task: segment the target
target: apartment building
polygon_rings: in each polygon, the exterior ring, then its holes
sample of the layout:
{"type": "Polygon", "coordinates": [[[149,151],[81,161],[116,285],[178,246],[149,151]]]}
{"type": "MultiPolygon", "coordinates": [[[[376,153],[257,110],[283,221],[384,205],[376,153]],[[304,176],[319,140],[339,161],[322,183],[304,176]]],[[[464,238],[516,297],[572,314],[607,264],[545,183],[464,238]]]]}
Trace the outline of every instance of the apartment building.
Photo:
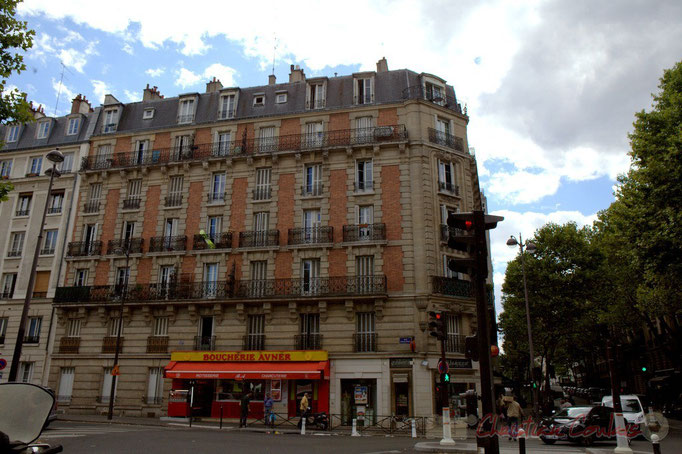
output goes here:
{"type": "Polygon", "coordinates": [[[262,412],[258,402],[269,391],[279,415],[295,416],[303,392],[311,394],[313,411],[329,411],[348,423],[353,416],[372,420],[384,415],[430,415],[440,413],[436,393],[439,346],[428,334],[427,310],[447,311],[448,349],[454,393],[479,387],[477,367],[463,357],[463,338],[477,329],[470,283],[447,270],[447,213],[481,208],[475,159],[468,151],[466,130],[468,118],[456,100],[453,87],[436,75],[389,69],[383,58],[375,70],[346,76],[306,78],[303,70],[292,65],[288,83],[278,83],[272,74],[267,85],[256,87],[224,87],[215,79],[207,83],[205,92],[164,98],[155,86],[145,88],[142,102],[124,104],[108,94],[93,131],[89,155],[83,160],[77,216],[67,250],[64,279],[54,296],[58,320],[49,382],[57,391],[62,409],[71,412],[104,412],[109,402],[116,334],[121,333],[120,373],[115,392],[116,411],[123,414],[186,416],[190,397],[199,416],[237,416],[240,395],[253,391],[255,416],[262,412]]]}
{"type": "Polygon", "coordinates": [[[52,305],[52,299],[63,269],[63,255],[68,232],[72,227],[76,212],[73,208],[74,195],[78,193],[78,164],[81,158],[88,155],[90,127],[95,114],[87,100],[79,95],[73,100],[70,114],[62,117],[47,117],[42,108],[32,110],[35,121],[24,125],[13,124],[0,126],[0,136],[5,144],[0,151],[0,178],[12,184],[14,188],[9,194],[7,201],[0,203],[0,230],[3,234],[0,242],[0,356],[7,361],[6,369],[0,371],[0,381],[7,381],[29,279],[35,248],[40,250],[28,321],[26,328],[18,377],[20,381],[46,385],[48,376],[44,371],[49,369],[49,356],[55,332],[52,305]],[[44,156],[57,147],[66,159],[57,166],[62,176],[55,178],[52,189],[48,195],[49,177],[44,172],[53,165],[44,156]],[[37,242],[43,211],[47,202],[47,211],[42,243],[37,242]]]}

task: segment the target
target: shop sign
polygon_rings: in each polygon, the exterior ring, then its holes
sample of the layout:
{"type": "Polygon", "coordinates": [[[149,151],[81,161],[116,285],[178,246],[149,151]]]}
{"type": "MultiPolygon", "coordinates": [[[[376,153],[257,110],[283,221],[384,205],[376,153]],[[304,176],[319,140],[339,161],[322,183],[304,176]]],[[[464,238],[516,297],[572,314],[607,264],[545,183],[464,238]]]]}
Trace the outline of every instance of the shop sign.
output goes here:
{"type": "Polygon", "coordinates": [[[394,373],[392,377],[394,383],[408,383],[408,374],[406,373],[394,373]]]}
{"type": "Polygon", "coordinates": [[[354,392],[354,396],[355,404],[358,405],[366,405],[368,402],[368,390],[367,386],[355,386],[354,392]]]}
{"type": "Polygon", "coordinates": [[[172,352],[171,357],[171,361],[179,361],[186,362],[190,361],[201,362],[268,362],[309,361],[328,361],[328,353],[325,351],[225,351],[203,352],[190,351],[188,352],[172,352]]]}
{"type": "Polygon", "coordinates": [[[390,368],[411,368],[412,366],[412,359],[410,358],[390,358],[389,362],[390,368]]]}
{"type": "Polygon", "coordinates": [[[447,359],[447,363],[450,368],[453,369],[471,369],[472,367],[472,363],[471,359],[447,359]]]}

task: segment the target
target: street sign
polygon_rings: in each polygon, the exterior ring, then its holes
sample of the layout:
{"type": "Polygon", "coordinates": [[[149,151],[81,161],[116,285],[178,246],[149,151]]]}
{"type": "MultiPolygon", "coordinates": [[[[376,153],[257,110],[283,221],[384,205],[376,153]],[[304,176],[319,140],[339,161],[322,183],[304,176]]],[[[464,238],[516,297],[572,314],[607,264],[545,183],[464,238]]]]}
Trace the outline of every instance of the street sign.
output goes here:
{"type": "Polygon", "coordinates": [[[444,374],[448,372],[449,370],[449,366],[447,362],[440,359],[437,366],[437,369],[439,373],[444,374]]]}
{"type": "Polygon", "coordinates": [[[120,376],[120,374],[119,365],[115,365],[112,369],[111,374],[113,376],[120,376]]]}
{"type": "Polygon", "coordinates": [[[413,337],[400,337],[399,339],[399,343],[402,344],[408,344],[411,342],[412,338],[413,337]]]}
{"type": "Polygon", "coordinates": [[[0,370],[3,370],[7,365],[7,360],[3,359],[0,358],[0,370]]]}

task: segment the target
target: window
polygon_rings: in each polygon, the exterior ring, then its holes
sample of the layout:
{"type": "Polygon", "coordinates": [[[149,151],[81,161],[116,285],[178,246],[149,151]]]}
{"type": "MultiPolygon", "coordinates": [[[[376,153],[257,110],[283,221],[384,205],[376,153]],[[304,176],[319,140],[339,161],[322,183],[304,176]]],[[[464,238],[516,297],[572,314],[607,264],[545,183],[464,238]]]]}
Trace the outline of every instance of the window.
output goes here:
{"type": "Polygon", "coordinates": [[[19,381],[24,383],[28,383],[32,381],[33,368],[34,364],[33,362],[20,362],[19,375],[19,381]]]}
{"type": "Polygon", "coordinates": [[[250,274],[251,278],[250,285],[250,292],[251,296],[263,296],[265,292],[267,273],[267,261],[263,260],[264,261],[250,261],[250,274]]]}
{"type": "Polygon", "coordinates": [[[357,143],[370,143],[373,139],[372,117],[367,116],[363,117],[356,118],[355,124],[356,128],[356,139],[357,143]]]}
{"type": "Polygon", "coordinates": [[[356,214],[358,229],[358,240],[371,240],[373,236],[373,226],[374,222],[373,215],[373,205],[364,205],[356,207],[356,214]]]}
{"type": "Polygon", "coordinates": [[[455,258],[447,255],[443,255],[443,276],[447,278],[450,278],[459,279],[459,273],[453,272],[448,266],[448,264],[449,260],[455,258]]]}
{"type": "Polygon", "coordinates": [[[0,161],[0,178],[3,179],[9,179],[11,175],[12,161],[13,160],[2,160],[4,161],[0,161]]]}
{"type": "Polygon", "coordinates": [[[223,202],[225,199],[226,177],[226,173],[214,173],[212,179],[211,192],[209,195],[209,202],[223,202]]]}
{"type": "Polygon", "coordinates": [[[119,286],[125,286],[129,281],[130,272],[130,268],[128,267],[120,267],[117,269],[116,278],[116,285],[119,286]]]}
{"type": "Polygon", "coordinates": [[[131,239],[134,238],[135,232],[136,222],[134,221],[124,221],[123,226],[121,238],[127,243],[130,242],[131,239]]]}
{"type": "Polygon", "coordinates": [[[77,269],[75,274],[74,285],[75,286],[87,286],[88,270],[86,269],[77,269]]]}
{"type": "Polygon", "coordinates": [[[29,174],[29,175],[34,176],[40,175],[40,174],[42,167],[42,163],[43,159],[41,155],[40,157],[34,157],[30,159],[29,174]]]}
{"type": "Polygon", "coordinates": [[[319,314],[305,313],[300,315],[300,340],[297,344],[296,348],[300,350],[317,350],[321,348],[321,342],[319,330],[320,323],[319,320],[319,314]]]}
{"type": "Polygon", "coordinates": [[[356,329],[355,350],[358,352],[369,352],[376,351],[375,313],[371,312],[360,312],[356,314],[356,329]]]}
{"type": "Polygon", "coordinates": [[[67,337],[80,337],[81,327],[82,322],[81,319],[77,318],[73,318],[68,320],[67,333],[67,337]]]}
{"type": "Polygon", "coordinates": [[[356,161],[356,184],[355,189],[360,192],[367,191],[371,191],[373,188],[372,165],[372,159],[368,160],[360,160],[356,161]]]}
{"type": "Polygon", "coordinates": [[[254,200],[266,200],[270,199],[271,195],[271,168],[260,168],[256,170],[256,188],[254,192],[254,200]]]}
{"type": "Polygon", "coordinates": [[[8,320],[8,318],[7,317],[4,317],[0,318],[0,344],[4,344],[5,339],[8,320]]]}
{"type": "Polygon", "coordinates": [[[323,146],[324,139],[323,130],[323,122],[314,122],[305,124],[305,133],[303,147],[319,147],[323,146]]]}
{"type": "Polygon", "coordinates": [[[17,201],[16,216],[28,216],[30,212],[30,207],[32,198],[32,194],[21,194],[17,201]]]}
{"type": "Polygon", "coordinates": [[[12,299],[13,295],[17,278],[17,273],[7,273],[9,274],[4,274],[2,284],[2,292],[0,297],[4,299],[12,299]]]}
{"type": "Polygon", "coordinates": [[[372,87],[373,83],[373,78],[362,78],[360,79],[356,79],[356,104],[368,104],[372,103],[374,99],[372,87]]]}
{"type": "Polygon", "coordinates": [[[25,235],[25,232],[15,232],[11,234],[10,242],[10,246],[8,252],[8,257],[19,257],[22,253],[25,235]]]}
{"type": "Polygon", "coordinates": [[[127,198],[123,200],[123,209],[138,209],[140,206],[141,197],[140,199],[142,181],[143,180],[139,179],[128,180],[127,187],[127,198]]]}
{"type": "Polygon", "coordinates": [[[372,286],[374,267],[374,257],[370,255],[365,256],[356,256],[356,274],[357,292],[362,293],[371,292],[372,286]]]}
{"type": "Polygon", "coordinates": [[[42,317],[29,317],[27,324],[26,333],[24,341],[26,343],[38,343],[39,341],[42,322],[42,317]]]}
{"type": "Polygon", "coordinates": [[[55,253],[56,245],[57,244],[58,230],[45,230],[45,237],[43,247],[40,253],[42,255],[51,255],[55,253]]]}
{"type": "Polygon", "coordinates": [[[103,129],[103,133],[111,133],[116,131],[118,118],[118,109],[109,109],[105,110],[104,114],[103,129]]]}
{"type": "Polygon", "coordinates": [[[320,239],[320,231],[321,215],[319,210],[304,210],[302,222],[304,231],[303,232],[303,238],[302,236],[303,243],[317,243],[320,239]]]}
{"type": "Polygon", "coordinates": [[[155,109],[151,108],[150,108],[143,110],[143,120],[152,119],[154,116],[155,109]]]}
{"type": "Polygon", "coordinates": [[[121,329],[121,335],[122,333],[122,327],[120,318],[117,316],[115,317],[111,317],[109,318],[108,327],[108,336],[110,337],[114,337],[118,335],[119,329],[120,327],[121,329]]]}
{"type": "Polygon", "coordinates": [[[218,263],[208,263],[204,265],[204,297],[214,298],[217,294],[218,276],[218,263]]]}
{"type": "Polygon", "coordinates": [[[255,212],[254,215],[254,231],[259,232],[264,232],[268,230],[269,226],[269,212],[255,212]]]}
{"type": "Polygon", "coordinates": [[[176,207],[182,205],[183,175],[177,175],[175,176],[171,176],[170,178],[168,190],[168,195],[166,199],[166,207],[176,207]]]}
{"type": "Polygon", "coordinates": [[[435,138],[434,142],[441,145],[448,146],[454,146],[454,140],[451,134],[450,121],[446,119],[440,118],[436,118],[436,131],[435,138]]]}
{"type": "Polygon", "coordinates": [[[221,233],[222,225],[222,216],[209,216],[207,224],[207,233],[211,240],[215,242],[218,238],[221,233]]]}
{"type": "Polygon", "coordinates": [[[138,140],[135,145],[134,152],[132,157],[133,159],[132,164],[137,165],[141,165],[147,163],[146,159],[148,155],[149,144],[149,140],[138,140]]]}
{"type": "Polygon", "coordinates": [[[192,154],[193,140],[191,135],[183,135],[175,137],[175,146],[172,152],[171,160],[187,159],[191,158],[192,154]]]}
{"type": "MultiPolygon", "coordinates": [[[[164,226],[164,237],[170,241],[170,237],[171,238],[177,235],[178,222],[178,218],[166,218],[164,226]]],[[[170,248],[170,243],[169,246],[170,248]]]]}
{"type": "MultiPolygon", "coordinates": [[[[111,393],[112,381],[113,377],[111,373],[113,368],[111,367],[104,367],[103,370],[102,389],[101,387],[100,403],[107,403],[110,401],[111,393]]],[[[114,385],[114,390],[113,397],[115,401],[118,384],[118,379],[114,385]]]]}
{"type": "Polygon", "coordinates": [[[147,393],[147,404],[159,404],[162,402],[163,394],[163,368],[158,367],[154,367],[149,369],[149,373],[147,393]]]}
{"type": "Polygon", "coordinates": [[[44,122],[39,122],[37,128],[37,139],[43,139],[47,138],[49,132],[50,126],[50,122],[48,121],[42,121],[44,122]]]}
{"type": "Polygon", "coordinates": [[[261,153],[277,151],[276,146],[275,127],[268,127],[260,128],[259,133],[259,146],[258,148],[261,153]]]}
{"type": "Polygon", "coordinates": [[[167,292],[174,281],[175,277],[175,266],[172,265],[160,266],[159,277],[159,283],[162,291],[167,292]]]}
{"type": "Polygon", "coordinates": [[[58,214],[62,212],[62,208],[64,197],[64,192],[53,192],[50,196],[48,203],[48,209],[47,214],[58,214]]]}
{"type": "Polygon", "coordinates": [[[451,352],[464,352],[464,344],[463,337],[461,334],[461,321],[460,317],[452,314],[446,314],[445,319],[445,325],[447,337],[446,342],[446,351],[451,352]]]}
{"type": "Polygon", "coordinates": [[[321,195],[322,191],[321,174],[321,164],[310,164],[305,166],[304,171],[304,178],[303,195],[312,196],[316,196],[321,195]]]}
{"type": "Polygon", "coordinates": [[[276,102],[277,104],[286,103],[287,101],[287,93],[285,92],[281,93],[277,93],[276,96],[276,102]]]}
{"type": "Polygon", "coordinates": [[[264,332],[264,328],[265,320],[264,315],[248,315],[248,327],[247,338],[245,344],[245,350],[263,350],[265,337],[264,332]]]}
{"type": "Polygon", "coordinates": [[[74,153],[64,153],[64,161],[58,165],[59,170],[63,173],[67,173],[72,172],[73,168],[74,153]]]}
{"type": "Polygon", "coordinates": [[[302,259],[301,280],[301,290],[304,295],[312,295],[317,294],[320,290],[320,284],[319,280],[320,270],[320,259],[302,259]]]}
{"type": "Polygon", "coordinates": [[[220,104],[219,119],[227,119],[235,117],[235,94],[229,94],[227,95],[222,95],[220,99],[220,104]]]}
{"type": "Polygon", "coordinates": [[[263,106],[265,102],[265,95],[263,94],[255,94],[253,98],[253,106],[263,106]]]}
{"type": "Polygon", "coordinates": [[[454,194],[458,194],[458,188],[454,182],[454,175],[455,175],[453,163],[439,160],[438,163],[438,170],[439,190],[447,192],[454,194]]]}
{"type": "Polygon", "coordinates": [[[164,337],[168,336],[168,328],[169,318],[164,316],[164,317],[154,317],[154,323],[153,336],[158,337],[164,337]]]}
{"type": "Polygon", "coordinates": [[[99,202],[101,195],[102,184],[100,183],[94,183],[89,185],[88,192],[88,201],[91,202],[99,202]]]}
{"type": "Polygon", "coordinates": [[[16,142],[18,139],[20,129],[20,125],[10,125],[8,129],[7,137],[6,141],[9,143],[14,142],[16,142]]]}
{"type": "Polygon", "coordinates": [[[67,130],[66,135],[68,136],[72,135],[76,135],[78,132],[80,124],[80,118],[70,118],[68,122],[67,130]]]}
{"type": "Polygon", "coordinates": [[[112,150],[111,145],[100,145],[97,149],[95,160],[95,168],[107,168],[111,166],[112,150]]]}
{"type": "Polygon", "coordinates": [[[191,123],[194,119],[194,99],[186,99],[180,101],[178,115],[178,123],[191,123]]]}
{"type": "Polygon", "coordinates": [[[93,224],[88,224],[85,226],[83,240],[87,249],[88,256],[94,252],[95,244],[97,236],[98,225],[95,223],[93,224]]]}
{"type": "Polygon", "coordinates": [[[214,148],[214,156],[227,156],[229,153],[231,142],[231,134],[228,130],[227,132],[221,132],[217,133],[216,145],[214,148]]]}
{"type": "Polygon", "coordinates": [[[440,105],[445,105],[446,101],[443,87],[433,84],[429,82],[425,82],[425,91],[426,99],[440,105]]]}
{"type": "Polygon", "coordinates": [[[325,102],[324,83],[311,83],[308,87],[306,108],[311,109],[320,109],[325,107],[325,102]]]}
{"type": "Polygon", "coordinates": [[[62,367],[60,371],[60,376],[58,392],[56,397],[57,401],[62,402],[69,402],[71,399],[73,387],[75,372],[75,367],[62,367]]]}

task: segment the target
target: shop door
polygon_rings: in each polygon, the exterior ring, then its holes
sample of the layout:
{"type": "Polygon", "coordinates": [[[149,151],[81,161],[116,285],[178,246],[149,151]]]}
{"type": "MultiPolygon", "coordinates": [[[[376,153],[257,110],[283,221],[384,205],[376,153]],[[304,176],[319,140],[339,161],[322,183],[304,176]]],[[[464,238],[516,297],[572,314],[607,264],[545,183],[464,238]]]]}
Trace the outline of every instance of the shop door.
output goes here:
{"type": "Polygon", "coordinates": [[[202,416],[211,417],[212,403],[214,399],[215,389],[215,381],[211,380],[197,380],[194,386],[193,413],[194,416],[202,416]]]}
{"type": "Polygon", "coordinates": [[[396,416],[410,416],[409,405],[409,383],[405,382],[403,383],[394,383],[394,411],[396,416]]]}

